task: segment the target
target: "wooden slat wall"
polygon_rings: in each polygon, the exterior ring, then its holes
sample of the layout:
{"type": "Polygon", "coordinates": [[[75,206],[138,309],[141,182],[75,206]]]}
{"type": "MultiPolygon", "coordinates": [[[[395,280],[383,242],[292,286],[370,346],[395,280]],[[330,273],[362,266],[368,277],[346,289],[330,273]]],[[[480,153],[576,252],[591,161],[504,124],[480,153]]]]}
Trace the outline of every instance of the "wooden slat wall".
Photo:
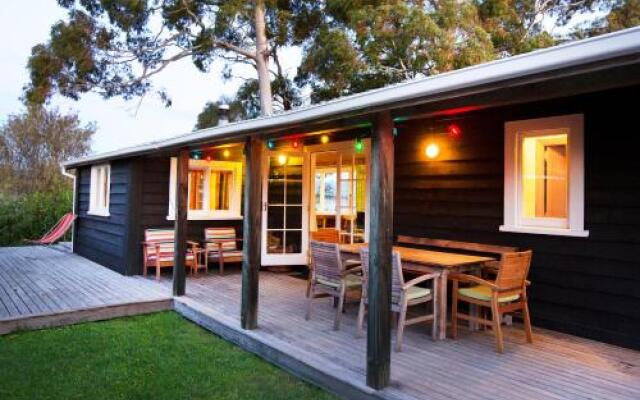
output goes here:
{"type": "Polygon", "coordinates": [[[105,217],[88,215],[91,167],[80,168],[78,181],[77,206],[76,234],[74,248],[76,253],[123,274],[127,273],[126,256],[127,252],[126,239],[127,235],[130,193],[129,189],[132,178],[132,163],[128,160],[123,161],[115,161],[111,163],[111,178],[109,212],[111,216],[105,217]]]}
{"type": "Polygon", "coordinates": [[[640,323],[640,197],[640,177],[637,173],[637,146],[632,144],[638,130],[636,106],[629,100],[640,88],[631,88],[547,102],[507,107],[473,113],[455,121],[463,130],[463,136],[459,141],[442,144],[441,161],[427,162],[424,156],[424,147],[430,137],[435,137],[428,127],[447,122],[430,120],[411,121],[402,125],[396,138],[395,233],[399,234],[507,245],[533,249],[531,305],[534,324],[629,347],[640,348],[640,341],[637,336],[640,323]],[[503,218],[503,142],[505,121],[544,117],[583,112],[585,116],[585,160],[586,170],[585,227],[591,232],[588,239],[498,232],[503,218]]]}

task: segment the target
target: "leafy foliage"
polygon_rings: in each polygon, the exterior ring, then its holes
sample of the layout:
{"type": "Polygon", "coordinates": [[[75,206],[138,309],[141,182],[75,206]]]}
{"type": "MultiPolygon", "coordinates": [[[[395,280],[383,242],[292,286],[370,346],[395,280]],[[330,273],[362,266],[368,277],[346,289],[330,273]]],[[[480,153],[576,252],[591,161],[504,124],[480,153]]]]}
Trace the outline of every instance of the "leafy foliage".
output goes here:
{"type": "Polygon", "coordinates": [[[0,193],[11,195],[20,195],[29,193],[50,191],[69,184],[70,180],[62,176],[60,169],[60,162],[87,154],[90,148],[90,140],[96,129],[94,124],[89,124],[82,126],[77,114],[62,115],[57,109],[48,110],[40,106],[33,105],[28,108],[23,114],[9,115],[4,125],[0,126],[0,173],[1,179],[0,193]]]}
{"type": "MultiPolygon", "coordinates": [[[[61,186],[60,188],[46,192],[37,192],[16,196],[0,196],[0,246],[20,245],[27,239],[35,239],[40,237],[56,224],[62,216],[72,210],[73,190],[68,186],[61,186]]],[[[67,233],[67,240],[70,240],[70,233],[67,233]]]]}

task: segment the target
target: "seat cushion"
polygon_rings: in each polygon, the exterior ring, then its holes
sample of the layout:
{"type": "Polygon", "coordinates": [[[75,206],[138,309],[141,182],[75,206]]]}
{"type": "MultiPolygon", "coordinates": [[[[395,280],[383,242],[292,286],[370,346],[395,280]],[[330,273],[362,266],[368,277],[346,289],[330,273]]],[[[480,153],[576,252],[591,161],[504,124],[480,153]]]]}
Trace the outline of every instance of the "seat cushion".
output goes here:
{"type": "MultiPolygon", "coordinates": [[[[169,262],[174,260],[173,254],[161,254],[159,260],[159,261],[164,262],[169,262]]],[[[155,261],[157,257],[156,256],[155,254],[151,254],[147,256],[147,260],[151,261],[155,261]]],[[[187,261],[191,261],[194,257],[192,253],[188,253],[185,258],[187,261]]]]}
{"type": "MultiPolygon", "coordinates": [[[[349,288],[361,286],[362,284],[362,278],[358,276],[349,274],[350,275],[346,275],[344,279],[347,287],[349,288]]],[[[338,288],[340,285],[340,283],[320,278],[317,278],[317,282],[323,285],[335,288],[338,288]]]]}
{"type": "MultiPolygon", "coordinates": [[[[460,295],[472,298],[483,301],[491,301],[491,288],[481,285],[467,287],[458,289],[460,295]]],[[[513,294],[499,297],[499,302],[509,302],[517,300],[520,298],[520,294],[513,294]]]]}
{"type": "Polygon", "coordinates": [[[419,298],[427,296],[431,293],[431,289],[414,286],[407,288],[407,292],[406,295],[408,300],[418,299],[419,298]]]}
{"type": "MultiPolygon", "coordinates": [[[[242,257],[244,253],[240,250],[234,250],[232,251],[223,251],[223,257],[225,258],[238,257],[242,257]]],[[[217,259],[218,257],[218,253],[217,251],[211,252],[211,250],[208,254],[208,255],[210,259],[217,259]]]]}

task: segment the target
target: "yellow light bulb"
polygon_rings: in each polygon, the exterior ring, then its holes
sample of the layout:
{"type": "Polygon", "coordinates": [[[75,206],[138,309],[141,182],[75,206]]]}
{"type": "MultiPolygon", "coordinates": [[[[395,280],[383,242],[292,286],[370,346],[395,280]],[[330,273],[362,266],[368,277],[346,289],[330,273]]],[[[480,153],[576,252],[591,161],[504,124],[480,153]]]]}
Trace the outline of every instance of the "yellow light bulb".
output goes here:
{"type": "Polygon", "coordinates": [[[425,153],[428,158],[431,159],[438,157],[440,150],[438,145],[434,143],[430,143],[425,149],[425,153]]]}
{"type": "Polygon", "coordinates": [[[327,135],[322,135],[321,138],[321,143],[323,144],[327,144],[329,141],[329,136],[327,135]]]}
{"type": "Polygon", "coordinates": [[[227,149],[226,148],[223,152],[223,156],[224,158],[228,158],[230,155],[230,151],[227,149]]]}
{"type": "Polygon", "coordinates": [[[282,154],[278,156],[278,161],[280,165],[285,165],[287,162],[287,156],[283,154],[282,154]]]}

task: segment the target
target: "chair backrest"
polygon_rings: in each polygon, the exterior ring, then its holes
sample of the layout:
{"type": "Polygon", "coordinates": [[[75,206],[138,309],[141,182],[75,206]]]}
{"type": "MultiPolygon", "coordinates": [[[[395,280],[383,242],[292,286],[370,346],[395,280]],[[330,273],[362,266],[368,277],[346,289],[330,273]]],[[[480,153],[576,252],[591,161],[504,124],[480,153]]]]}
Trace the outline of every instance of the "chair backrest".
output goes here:
{"type": "Polygon", "coordinates": [[[56,224],[56,225],[40,238],[37,242],[44,244],[49,244],[53,243],[62,238],[72,225],[77,216],[72,213],[66,213],[56,224]]]}
{"type": "MultiPolygon", "coordinates": [[[[175,233],[173,229],[145,229],[145,242],[152,244],[159,242],[159,246],[160,256],[171,256],[174,252],[174,247],[175,233]]],[[[151,246],[147,246],[147,255],[156,255],[156,249],[155,244],[151,246]]]]}
{"type": "MultiPolygon", "coordinates": [[[[222,250],[237,250],[236,235],[235,228],[231,227],[213,227],[211,228],[205,228],[204,233],[205,240],[215,240],[221,242],[222,250]]],[[[212,244],[207,244],[211,247],[215,247],[210,245],[212,244]]],[[[213,244],[216,247],[217,249],[217,245],[213,244]]]]}
{"type": "Polygon", "coordinates": [[[339,230],[332,228],[318,228],[317,231],[311,231],[311,239],[322,242],[333,243],[339,243],[339,230]]]}
{"type": "MultiPolygon", "coordinates": [[[[393,250],[392,259],[392,289],[391,293],[393,305],[398,305],[401,299],[402,289],[404,282],[401,259],[399,252],[393,250]]],[[[363,246],[360,250],[361,259],[363,274],[363,288],[368,284],[369,274],[369,249],[363,246]]]]}
{"type": "Polygon", "coordinates": [[[530,268],[532,256],[532,250],[520,252],[504,253],[501,258],[500,264],[495,283],[499,288],[519,288],[524,287],[527,276],[530,268]]]}
{"type": "Polygon", "coordinates": [[[337,243],[330,243],[311,240],[310,245],[312,268],[312,273],[315,280],[320,279],[336,283],[340,282],[344,268],[341,260],[339,246],[337,243]]]}

